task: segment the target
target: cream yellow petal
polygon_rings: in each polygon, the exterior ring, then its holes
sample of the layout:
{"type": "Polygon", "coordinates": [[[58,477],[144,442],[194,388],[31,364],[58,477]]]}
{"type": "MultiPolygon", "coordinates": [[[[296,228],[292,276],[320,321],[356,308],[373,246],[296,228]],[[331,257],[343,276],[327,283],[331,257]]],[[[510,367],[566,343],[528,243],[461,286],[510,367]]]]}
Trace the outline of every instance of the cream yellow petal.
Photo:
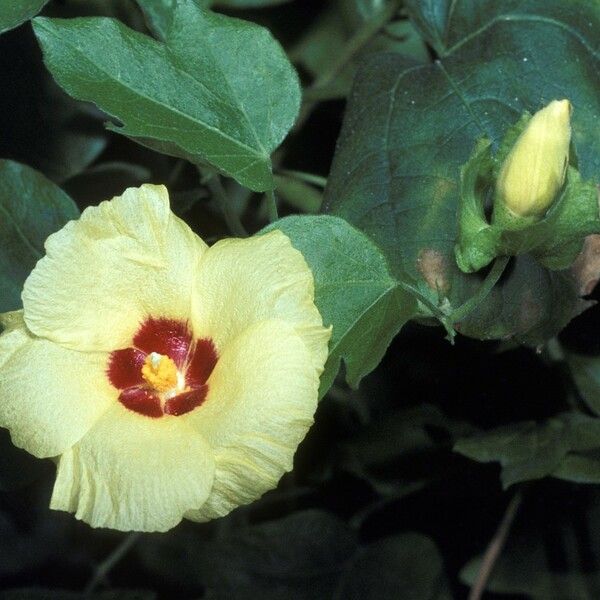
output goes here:
{"type": "Polygon", "coordinates": [[[105,372],[108,356],[104,353],[82,353],[67,349],[41,338],[37,338],[30,333],[16,313],[11,313],[11,325],[0,337],[0,426],[10,429],[13,443],[38,457],[50,457],[58,455],[81,439],[85,434],[117,398],[116,390],[109,384],[105,372]]]}
{"type": "Polygon", "coordinates": [[[40,260],[27,280],[22,294],[26,323],[32,332],[68,347],[83,350],[111,350],[128,346],[139,325],[147,316],[185,319],[189,316],[192,284],[196,267],[207,246],[185,224],[170,212],[167,190],[162,186],[144,185],[140,188],[129,188],[122,196],[86,209],[79,220],[69,222],[63,229],[49,237],[46,243],[46,257],[40,260]]]}
{"type": "Polygon", "coordinates": [[[314,304],[314,283],[313,276],[302,254],[291,246],[290,239],[278,230],[267,234],[246,239],[230,239],[219,241],[204,254],[195,283],[192,304],[192,320],[197,337],[211,337],[219,350],[252,324],[268,319],[281,319],[292,323],[310,350],[316,365],[323,365],[327,355],[327,345],[331,330],[323,328],[321,315],[314,304]]]}
{"type": "Polygon", "coordinates": [[[215,450],[216,469],[213,489],[205,505],[198,511],[190,512],[186,516],[195,520],[205,520],[226,514],[238,505],[253,501],[275,486],[285,472],[291,470],[296,449],[312,424],[317,402],[320,368],[315,367],[314,358],[302,339],[290,324],[283,321],[264,321],[250,327],[227,345],[208,381],[209,390],[204,404],[183,418],[199,430],[215,450]]]}
{"type": "Polygon", "coordinates": [[[118,403],[105,414],[80,442],[61,456],[55,485],[51,501],[51,508],[75,513],[76,517],[95,527],[104,527],[127,531],[165,531],[175,526],[187,511],[200,507],[205,502],[212,485],[214,470],[213,452],[198,432],[192,429],[179,417],[163,417],[154,419],[132,412],[118,403]]]}

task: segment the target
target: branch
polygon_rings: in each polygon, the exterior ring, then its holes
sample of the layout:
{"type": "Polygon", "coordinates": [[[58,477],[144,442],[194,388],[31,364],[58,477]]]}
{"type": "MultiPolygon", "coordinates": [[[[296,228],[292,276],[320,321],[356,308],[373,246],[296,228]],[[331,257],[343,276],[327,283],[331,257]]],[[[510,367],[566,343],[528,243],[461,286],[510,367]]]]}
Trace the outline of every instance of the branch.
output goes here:
{"type": "Polygon", "coordinates": [[[116,548],[110,553],[106,559],[97,566],[95,571],[84,591],[86,597],[92,594],[97,587],[106,577],[112,569],[126,554],[135,544],[139,539],[142,533],[134,532],[126,536],[116,548]]]}
{"type": "Polygon", "coordinates": [[[517,491],[511,500],[507,508],[500,524],[497,529],[484,554],[475,582],[471,588],[468,598],[468,600],[480,600],[497,561],[501,554],[509,533],[511,527],[522,501],[522,491],[517,491]]]}

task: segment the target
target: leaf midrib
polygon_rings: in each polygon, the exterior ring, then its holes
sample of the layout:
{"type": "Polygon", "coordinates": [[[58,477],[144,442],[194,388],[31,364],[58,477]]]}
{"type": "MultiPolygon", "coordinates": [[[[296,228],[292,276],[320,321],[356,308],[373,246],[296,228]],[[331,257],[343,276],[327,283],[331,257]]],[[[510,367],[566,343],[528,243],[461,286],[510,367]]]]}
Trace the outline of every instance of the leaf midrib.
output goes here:
{"type": "MultiPolygon", "coordinates": [[[[266,150],[258,136],[258,133],[253,126],[244,106],[241,102],[237,102],[237,107],[245,118],[249,129],[252,133],[257,144],[264,154],[266,150]]],[[[214,54],[210,48],[207,49],[215,64],[219,65],[219,69],[227,85],[232,97],[236,98],[236,95],[228,77],[227,72],[222,69],[221,64],[216,58],[214,54]]],[[[196,81],[197,81],[193,75],[189,75],[196,81]]],[[[207,48],[203,44],[202,48],[207,48]]],[[[167,46],[168,48],[168,41],[167,46]]]]}
{"type": "Polygon", "coordinates": [[[366,315],[381,301],[389,294],[399,288],[399,284],[395,281],[391,281],[392,285],[385,290],[374,299],[372,303],[367,306],[348,326],[343,334],[334,345],[330,348],[330,358],[336,352],[338,348],[347,337],[349,333],[353,331],[356,326],[362,319],[366,315]]]}

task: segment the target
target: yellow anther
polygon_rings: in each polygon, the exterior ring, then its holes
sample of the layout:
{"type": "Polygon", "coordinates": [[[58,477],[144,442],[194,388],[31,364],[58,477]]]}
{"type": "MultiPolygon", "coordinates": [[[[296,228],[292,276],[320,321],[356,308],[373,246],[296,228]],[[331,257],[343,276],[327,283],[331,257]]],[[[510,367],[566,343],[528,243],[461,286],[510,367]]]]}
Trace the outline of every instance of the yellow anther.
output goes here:
{"type": "Polygon", "coordinates": [[[142,368],[142,375],[145,381],[158,392],[167,392],[178,386],[178,370],[176,364],[170,357],[155,353],[150,353],[147,357],[142,368]]]}

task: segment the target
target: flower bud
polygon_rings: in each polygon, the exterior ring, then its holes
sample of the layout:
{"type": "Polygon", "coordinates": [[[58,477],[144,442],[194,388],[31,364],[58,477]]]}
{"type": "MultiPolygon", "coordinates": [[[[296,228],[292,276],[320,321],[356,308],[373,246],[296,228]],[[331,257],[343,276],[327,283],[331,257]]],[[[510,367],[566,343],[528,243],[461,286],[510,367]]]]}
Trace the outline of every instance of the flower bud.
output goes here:
{"type": "Polygon", "coordinates": [[[526,217],[541,218],[551,205],[563,185],[568,161],[571,132],[570,123],[571,104],[568,100],[555,100],[533,115],[506,158],[501,168],[496,187],[497,201],[502,203],[506,209],[518,217],[526,217]]]}

